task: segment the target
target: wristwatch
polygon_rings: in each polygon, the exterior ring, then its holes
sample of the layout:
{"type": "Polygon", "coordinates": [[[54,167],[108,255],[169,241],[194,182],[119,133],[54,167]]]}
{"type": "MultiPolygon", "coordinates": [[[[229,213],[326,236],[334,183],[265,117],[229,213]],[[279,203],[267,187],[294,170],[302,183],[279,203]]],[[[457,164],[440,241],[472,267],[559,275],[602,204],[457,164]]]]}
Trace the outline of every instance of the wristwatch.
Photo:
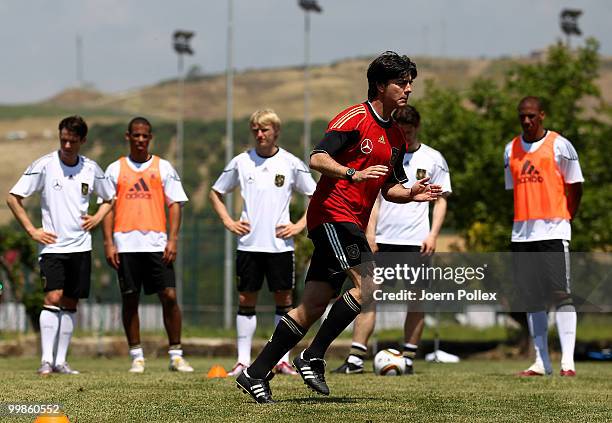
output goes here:
{"type": "Polygon", "coordinates": [[[345,175],[348,181],[351,182],[353,181],[353,176],[355,175],[356,171],[354,168],[350,167],[346,170],[346,171],[345,175]]]}

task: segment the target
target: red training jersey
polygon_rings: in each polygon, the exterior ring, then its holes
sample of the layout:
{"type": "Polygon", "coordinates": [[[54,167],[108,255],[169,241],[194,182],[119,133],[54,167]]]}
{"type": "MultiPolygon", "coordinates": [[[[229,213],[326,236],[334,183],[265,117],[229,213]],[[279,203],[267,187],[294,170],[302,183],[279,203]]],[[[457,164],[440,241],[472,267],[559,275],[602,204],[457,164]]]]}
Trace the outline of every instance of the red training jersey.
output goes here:
{"type": "Polygon", "coordinates": [[[364,232],[367,226],[372,208],[382,186],[387,182],[404,183],[406,179],[401,160],[404,154],[406,141],[402,131],[392,119],[384,121],[379,118],[368,101],[348,108],[330,121],[324,138],[311,154],[328,153],[339,163],[345,166],[354,168],[359,171],[374,165],[385,165],[389,168],[387,176],[360,182],[352,182],[346,179],[337,179],[323,175],[320,179],[309,205],[307,216],[307,226],[310,231],[323,223],[334,222],[353,222],[364,232]]]}

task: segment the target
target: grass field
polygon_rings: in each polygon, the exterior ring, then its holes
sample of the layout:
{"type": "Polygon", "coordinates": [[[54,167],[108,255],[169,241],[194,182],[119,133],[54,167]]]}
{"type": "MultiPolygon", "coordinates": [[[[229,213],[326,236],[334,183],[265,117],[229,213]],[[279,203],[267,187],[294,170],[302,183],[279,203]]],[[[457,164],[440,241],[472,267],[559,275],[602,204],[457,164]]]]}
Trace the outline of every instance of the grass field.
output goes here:
{"type": "MultiPolygon", "coordinates": [[[[233,379],[206,380],[205,373],[215,362],[230,367],[232,360],[190,359],[197,372],[193,374],[169,373],[166,359],[149,359],[146,374],[134,375],[127,373],[128,359],[75,359],[70,363],[83,374],[74,376],[53,375],[44,379],[35,375],[38,359],[0,359],[0,403],[61,403],[71,422],[353,422],[409,421],[414,422],[514,422],[537,421],[570,422],[612,422],[612,366],[608,363],[578,363],[578,377],[517,378],[513,373],[526,367],[528,362],[470,360],[455,364],[430,364],[417,361],[417,375],[400,377],[377,377],[372,374],[327,377],[331,392],[329,397],[316,396],[305,387],[299,377],[276,377],[271,383],[276,405],[258,405],[236,388],[233,379]]],[[[32,422],[34,417],[0,417],[1,422],[32,422]]],[[[328,370],[340,363],[334,360],[329,365],[328,370]]]]}

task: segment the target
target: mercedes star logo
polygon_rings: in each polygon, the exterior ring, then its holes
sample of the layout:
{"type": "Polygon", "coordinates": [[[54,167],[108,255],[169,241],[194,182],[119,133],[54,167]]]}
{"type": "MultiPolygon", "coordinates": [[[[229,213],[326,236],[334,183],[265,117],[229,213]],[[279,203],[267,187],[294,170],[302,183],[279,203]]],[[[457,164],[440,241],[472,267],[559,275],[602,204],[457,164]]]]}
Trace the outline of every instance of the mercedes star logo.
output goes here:
{"type": "Polygon", "coordinates": [[[371,153],[373,149],[373,145],[371,140],[366,138],[366,139],[363,140],[360,145],[361,152],[365,154],[369,154],[371,153]]]}

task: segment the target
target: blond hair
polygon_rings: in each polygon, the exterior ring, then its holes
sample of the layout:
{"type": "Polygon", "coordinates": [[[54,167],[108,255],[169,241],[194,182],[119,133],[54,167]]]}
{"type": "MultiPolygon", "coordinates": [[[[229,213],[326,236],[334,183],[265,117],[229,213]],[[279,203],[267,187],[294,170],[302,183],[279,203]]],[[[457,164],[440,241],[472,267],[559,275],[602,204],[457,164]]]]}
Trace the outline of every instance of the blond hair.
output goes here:
{"type": "Polygon", "coordinates": [[[249,126],[258,125],[271,125],[277,133],[280,129],[281,121],[277,114],[271,109],[262,109],[254,112],[251,116],[249,122],[249,126]]]}

